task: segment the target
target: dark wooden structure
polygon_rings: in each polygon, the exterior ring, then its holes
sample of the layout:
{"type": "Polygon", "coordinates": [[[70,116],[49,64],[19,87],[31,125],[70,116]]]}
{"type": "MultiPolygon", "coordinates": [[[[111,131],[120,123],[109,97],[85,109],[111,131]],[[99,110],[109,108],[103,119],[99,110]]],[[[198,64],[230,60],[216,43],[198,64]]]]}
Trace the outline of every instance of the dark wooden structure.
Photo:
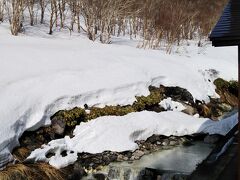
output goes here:
{"type": "Polygon", "coordinates": [[[218,22],[212,32],[210,36],[210,40],[212,41],[213,46],[217,46],[215,47],[222,46],[239,46],[240,44],[240,0],[230,0],[218,22]]]}
{"type": "MultiPolygon", "coordinates": [[[[230,0],[228,4],[225,8],[223,13],[213,30],[210,36],[210,41],[212,41],[212,45],[216,47],[225,46],[238,46],[238,83],[240,83],[240,54],[240,0],[230,0]]],[[[234,154],[238,156],[238,167],[231,166],[229,165],[229,172],[231,175],[233,171],[234,173],[234,169],[235,167],[238,172],[238,178],[240,178],[239,174],[240,172],[240,164],[239,153],[234,154]]],[[[240,91],[238,88],[238,99],[240,99],[240,91]]],[[[240,112],[240,102],[239,100],[239,105],[238,112],[240,112]]],[[[238,122],[238,129],[240,128],[240,124],[238,122]]],[[[240,116],[238,116],[238,119],[240,123],[240,116]]],[[[239,142],[239,132],[237,138],[239,142]]],[[[233,158],[237,159],[237,156],[233,158]]]]}

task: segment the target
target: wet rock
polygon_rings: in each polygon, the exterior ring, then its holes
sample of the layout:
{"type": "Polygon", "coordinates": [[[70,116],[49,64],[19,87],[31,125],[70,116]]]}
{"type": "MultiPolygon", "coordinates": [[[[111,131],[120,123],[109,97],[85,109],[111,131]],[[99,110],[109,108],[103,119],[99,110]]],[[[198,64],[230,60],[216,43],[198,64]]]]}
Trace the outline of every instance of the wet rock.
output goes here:
{"type": "Polygon", "coordinates": [[[170,141],[169,144],[171,146],[173,146],[177,144],[177,142],[175,141],[170,141]]]}
{"type": "Polygon", "coordinates": [[[112,163],[112,161],[109,156],[105,155],[102,157],[102,161],[104,162],[104,165],[108,165],[111,161],[112,163]]]}
{"type": "Polygon", "coordinates": [[[212,135],[208,135],[204,138],[204,142],[210,144],[214,144],[218,142],[220,140],[221,136],[222,135],[214,134],[212,135]]]}
{"type": "Polygon", "coordinates": [[[134,159],[140,159],[144,154],[144,152],[139,150],[137,150],[133,153],[132,157],[133,155],[134,159]]]}
{"type": "Polygon", "coordinates": [[[120,175],[120,169],[118,168],[110,167],[108,174],[108,178],[111,179],[119,179],[120,175]]]}
{"type": "Polygon", "coordinates": [[[128,158],[131,158],[132,154],[132,152],[128,151],[124,151],[126,152],[122,152],[121,154],[128,158]]]}
{"type": "Polygon", "coordinates": [[[127,161],[128,159],[128,157],[126,157],[121,154],[120,153],[117,157],[117,161],[127,161]]]}
{"type": "Polygon", "coordinates": [[[187,180],[188,176],[184,174],[180,174],[176,173],[177,174],[173,173],[167,173],[165,175],[164,173],[161,177],[161,180],[187,180]]]}
{"type": "Polygon", "coordinates": [[[65,120],[61,119],[57,117],[56,117],[52,119],[52,128],[55,134],[62,135],[63,135],[65,130],[66,124],[65,120]]]}
{"type": "Polygon", "coordinates": [[[105,180],[106,178],[106,176],[105,175],[101,173],[96,173],[98,174],[94,174],[93,177],[97,180],[105,180]]]}
{"type": "Polygon", "coordinates": [[[109,157],[109,161],[112,162],[116,161],[117,159],[117,155],[115,154],[110,154],[109,157]]]}
{"type": "Polygon", "coordinates": [[[169,145],[169,140],[167,139],[165,139],[162,143],[163,146],[165,146],[169,145]]]}
{"type": "Polygon", "coordinates": [[[67,178],[70,180],[76,180],[81,179],[85,176],[87,176],[87,174],[83,167],[82,166],[79,162],[76,162],[74,165],[73,169],[73,173],[67,178]]]}
{"type": "Polygon", "coordinates": [[[131,177],[131,172],[132,174],[131,169],[127,169],[126,171],[125,169],[123,176],[124,180],[129,180],[131,177]]]}

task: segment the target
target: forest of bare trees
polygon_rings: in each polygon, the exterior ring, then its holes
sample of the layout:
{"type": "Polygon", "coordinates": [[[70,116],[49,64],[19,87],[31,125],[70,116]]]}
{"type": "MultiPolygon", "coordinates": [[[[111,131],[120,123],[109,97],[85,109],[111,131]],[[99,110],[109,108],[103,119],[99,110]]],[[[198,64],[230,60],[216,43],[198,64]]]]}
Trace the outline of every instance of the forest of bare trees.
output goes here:
{"type": "Polygon", "coordinates": [[[0,21],[9,21],[11,28],[11,34],[16,35],[24,29],[24,24],[28,24],[32,26],[43,23],[49,25],[49,34],[53,34],[55,27],[63,28],[67,28],[70,32],[74,31],[86,33],[89,39],[93,41],[98,39],[103,43],[111,43],[111,36],[124,36],[128,35],[130,38],[141,37],[142,40],[138,47],[145,48],[160,48],[163,42],[167,45],[167,50],[170,51],[173,44],[180,44],[182,40],[197,39],[200,41],[208,35],[219,16],[226,2],[226,0],[141,0],[0,0],[0,21]]]}

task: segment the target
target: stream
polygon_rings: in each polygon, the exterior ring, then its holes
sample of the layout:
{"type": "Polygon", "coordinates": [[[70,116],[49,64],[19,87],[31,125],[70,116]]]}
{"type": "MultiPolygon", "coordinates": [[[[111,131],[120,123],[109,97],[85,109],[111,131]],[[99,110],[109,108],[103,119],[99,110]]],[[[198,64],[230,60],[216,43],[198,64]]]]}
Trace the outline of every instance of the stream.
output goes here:
{"type": "MultiPolygon", "coordinates": [[[[202,162],[210,153],[215,146],[212,144],[207,144],[202,141],[195,141],[192,145],[188,146],[183,146],[183,145],[175,147],[171,149],[158,151],[144,156],[140,160],[136,160],[132,162],[116,162],[112,163],[104,168],[99,172],[103,174],[111,180],[115,179],[118,180],[132,180],[141,179],[139,177],[144,169],[149,168],[163,171],[168,172],[177,172],[182,174],[187,175],[194,171],[198,164],[202,162]]],[[[92,179],[92,177],[88,177],[85,179],[92,179]]]]}

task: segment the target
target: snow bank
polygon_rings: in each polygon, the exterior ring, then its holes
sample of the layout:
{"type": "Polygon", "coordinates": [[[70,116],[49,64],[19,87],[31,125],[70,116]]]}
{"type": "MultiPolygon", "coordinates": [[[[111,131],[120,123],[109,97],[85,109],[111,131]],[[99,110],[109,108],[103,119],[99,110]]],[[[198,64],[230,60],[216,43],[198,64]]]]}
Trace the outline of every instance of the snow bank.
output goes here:
{"type": "Polygon", "coordinates": [[[130,45],[132,41],[128,41],[120,38],[115,44],[107,45],[91,42],[85,37],[73,33],[71,37],[61,32],[53,34],[54,36],[47,35],[47,30],[42,30],[39,26],[26,28],[26,35],[22,35],[15,37],[10,35],[9,26],[5,23],[0,23],[0,120],[1,124],[0,129],[0,154],[4,149],[10,151],[18,144],[18,139],[25,130],[32,130],[50,123],[49,117],[60,109],[69,109],[75,106],[82,106],[86,103],[90,106],[94,105],[98,106],[122,104],[123,105],[133,103],[136,95],[149,95],[148,86],[162,84],[168,86],[179,86],[188,90],[192,93],[193,97],[202,100],[208,100],[208,96],[216,97],[215,87],[212,83],[213,79],[219,76],[228,79],[237,79],[237,49],[233,47],[229,48],[216,49],[207,44],[204,48],[199,48],[194,44],[186,48],[189,52],[169,55],[162,51],[138,49],[130,45]],[[208,69],[216,69],[220,74],[214,73],[208,69]]]}
{"type": "Polygon", "coordinates": [[[177,136],[190,135],[196,133],[204,133],[225,135],[238,121],[237,114],[220,121],[213,121],[209,119],[197,118],[187,115],[181,112],[170,111],[158,113],[153,112],[143,111],[144,112],[133,113],[123,116],[109,116],[101,117],[86,123],[82,123],[74,129],[74,138],[66,137],[62,139],[51,141],[48,145],[44,145],[42,149],[38,149],[32,152],[28,159],[28,160],[41,161],[46,161],[57,168],[60,168],[66,166],[68,161],[69,165],[77,160],[75,154],[83,152],[96,153],[100,153],[107,150],[120,152],[130,150],[134,150],[139,146],[134,142],[137,140],[145,140],[154,134],[169,136],[172,135],[177,136]],[[56,156],[50,158],[46,158],[47,152],[57,152],[56,156]],[[61,151],[63,151],[67,149],[68,155],[64,157],[60,156],[61,151]],[[75,152],[68,153],[72,150],[75,152]]]}

